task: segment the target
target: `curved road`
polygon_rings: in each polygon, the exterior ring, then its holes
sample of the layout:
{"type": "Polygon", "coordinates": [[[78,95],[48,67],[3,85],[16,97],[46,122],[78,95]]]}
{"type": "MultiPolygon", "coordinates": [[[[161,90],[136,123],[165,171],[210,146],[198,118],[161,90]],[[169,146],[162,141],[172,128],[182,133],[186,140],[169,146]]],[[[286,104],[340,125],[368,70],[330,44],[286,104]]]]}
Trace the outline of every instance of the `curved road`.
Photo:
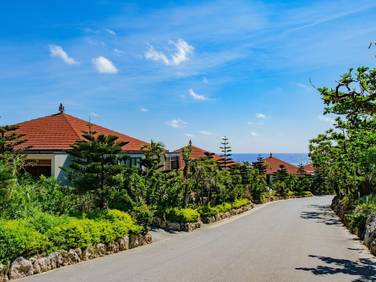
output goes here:
{"type": "Polygon", "coordinates": [[[361,243],[342,226],[329,208],[331,197],[312,197],[314,198],[294,199],[276,202],[260,206],[245,214],[201,229],[191,233],[170,234],[159,231],[153,233],[157,241],[150,245],[56,270],[51,272],[27,278],[25,281],[52,281],[56,282],[81,281],[248,281],[376,281],[376,261],[361,243]]]}

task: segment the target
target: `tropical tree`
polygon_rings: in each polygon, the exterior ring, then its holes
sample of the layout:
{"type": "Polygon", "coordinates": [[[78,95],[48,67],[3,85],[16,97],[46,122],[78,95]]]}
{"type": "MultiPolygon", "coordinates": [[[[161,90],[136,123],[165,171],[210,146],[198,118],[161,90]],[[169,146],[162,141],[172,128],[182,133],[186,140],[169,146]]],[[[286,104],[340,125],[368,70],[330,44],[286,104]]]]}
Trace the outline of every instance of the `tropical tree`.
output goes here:
{"type": "Polygon", "coordinates": [[[102,208],[108,208],[108,203],[114,191],[114,187],[118,186],[119,179],[118,175],[124,170],[124,163],[128,157],[122,149],[128,142],[118,141],[118,137],[114,136],[97,135],[95,131],[92,131],[90,126],[88,132],[83,132],[82,139],[74,143],[68,153],[73,158],[67,170],[68,178],[78,194],[92,194],[96,202],[97,207],[102,208]]]}

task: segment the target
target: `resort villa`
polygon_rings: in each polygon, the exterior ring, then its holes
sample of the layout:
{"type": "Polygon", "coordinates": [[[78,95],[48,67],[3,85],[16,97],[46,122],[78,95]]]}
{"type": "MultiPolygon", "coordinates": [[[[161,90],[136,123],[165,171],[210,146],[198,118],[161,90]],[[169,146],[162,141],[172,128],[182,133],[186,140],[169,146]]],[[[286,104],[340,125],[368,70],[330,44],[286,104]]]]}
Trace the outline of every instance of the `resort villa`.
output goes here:
{"type": "MultiPolygon", "coordinates": [[[[18,127],[17,132],[25,136],[25,148],[26,159],[31,164],[25,168],[30,174],[37,177],[41,175],[56,177],[60,181],[64,181],[65,175],[63,168],[69,164],[70,158],[68,151],[75,142],[81,140],[83,132],[88,131],[89,127],[98,134],[117,136],[119,141],[129,142],[122,149],[128,154],[129,158],[126,165],[133,166],[139,166],[143,155],[142,147],[149,143],[138,139],[84,120],[65,113],[64,108],[61,104],[58,113],[47,116],[34,119],[16,124],[18,127]]],[[[222,168],[226,170],[239,163],[232,160],[226,160],[218,154],[212,153],[193,145],[190,140],[191,148],[191,159],[200,159],[210,155],[218,164],[222,168]]],[[[263,160],[267,168],[266,172],[270,181],[275,172],[282,166],[290,173],[294,174],[298,174],[298,167],[274,157],[271,155],[263,160]]],[[[166,151],[166,159],[164,164],[164,170],[172,170],[184,167],[183,154],[184,147],[171,152],[166,151]]],[[[306,173],[313,173],[313,168],[311,164],[305,165],[306,173]]]]}
{"type": "MultiPolygon", "coordinates": [[[[42,175],[55,177],[62,182],[65,175],[61,167],[65,167],[69,164],[70,158],[67,152],[75,142],[82,139],[82,133],[88,130],[89,122],[65,113],[64,109],[61,105],[58,113],[51,115],[26,121],[17,124],[18,127],[17,132],[25,136],[26,141],[23,145],[26,149],[24,153],[27,155],[27,161],[32,164],[25,169],[34,176],[38,176],[42,175]]],[[[148,143],[130,136],[117,132],[95,124],[90,123],[91,130],[104,135],[112,135],[117,136],[119,141],[129,142],[122,148],[129,156],[128,165],[133,166],[138,166],[141,158],[143,157],[142,147],[148,143]]],[[[167,171],[176,168],[178,165],[179,154],[175,152],[167,152],[167,158],[164,166],[167,171]]]]}

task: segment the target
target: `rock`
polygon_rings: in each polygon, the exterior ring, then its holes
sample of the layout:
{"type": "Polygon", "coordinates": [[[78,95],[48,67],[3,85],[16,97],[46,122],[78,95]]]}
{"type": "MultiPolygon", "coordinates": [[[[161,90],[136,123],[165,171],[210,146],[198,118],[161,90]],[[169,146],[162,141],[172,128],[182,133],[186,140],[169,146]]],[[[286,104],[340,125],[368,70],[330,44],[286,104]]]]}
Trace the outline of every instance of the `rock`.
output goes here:
{"type": "Polygon", "coordinates": [[[49,260],[45,263],[49,264],[50,271],[51,270],[57,268],[61,266],[63,266],[63,257],[61,253],[56,251],[56,252],[51,253],[46,259],[49,260]]]}
{"type": "Polygon", "coordinates": [[[106,245],[102,243],[98,243],[96,247],[97,253],[99,256],[103,256],[106,255],[106,245]]]}
{"type": "Polygon", "coordinates": [[[28,260],[22,257],[18,257],[11,265],[9,271],[9,278],[12,279],[17,279],[32,275],[33,273],[33,266],[30,260],[28,260]]]}
{"type": "Polygon", "coordinates": [[[38,259],[40,258],[36,257],[32,257],[29,259],[33,266],[33,274],[37,274],[41,273],[41,269],[38,259]]]}
{"type": "Polygon", "coordinates": [[[128,250],[129,248],[129,238],[130,237],[126,236],[122,238],[121,238],[118,240],[119,250],[120,251],[128,250]]]}
{"type": "Polygon", "coordinates": [[[168,224],[168,229],[174,231],[181,231],[181,228],[180,223],[170,222],[168,224]]]}
{"type": "Polygon", "coordinates": [[[139,246],[140,246],[139,237],[139,235],[135,234],[130,234],[129,239],[129,248],[135,248],[139,246]]]}
{"type": "Polygon", "coordinates": [[[8,277],[7,272],[8,274],[9,264],[4,264],[0,263],[0,282],[5,282],[9,280],[8,277]]]}
{"type": "Polygon", "coordinates": [[[97,248],[95,248],[91,246],[89,247],[82,252],[81,259],[85,261],[85,260],[94,259],[94,258],[98,257],[98,255],[96,249],[97,248]]]}
{"type": "Polygon", "coordinates": [[[72,249],[67,252],[66,251],[61,253],[63,258],[63,260],[62,265],[65,266],[77,263],[81,261],[80,254],[74,249],[72,249]]]}
{"type": "Polygon", "coordinates": [[[365,245],[369,248],[372,254],[376,255],[376,213],[369,216],[368,216],[366,224],[364,240],[365,245]]]}
{"type": "Polygon", "coordinates": [[[146,235],[145,233],[143,240],[143,244],[151,244],[152,242],[152,237],[151,233],[147,233],[146,235]]]}
{"type": "Polygon", "coordinates": [[[119,252],[120,247],[119,246],[118,242],[113,242],[109,244],[108,243],[106,250],[106,254],[110,254],[119,252]]]}

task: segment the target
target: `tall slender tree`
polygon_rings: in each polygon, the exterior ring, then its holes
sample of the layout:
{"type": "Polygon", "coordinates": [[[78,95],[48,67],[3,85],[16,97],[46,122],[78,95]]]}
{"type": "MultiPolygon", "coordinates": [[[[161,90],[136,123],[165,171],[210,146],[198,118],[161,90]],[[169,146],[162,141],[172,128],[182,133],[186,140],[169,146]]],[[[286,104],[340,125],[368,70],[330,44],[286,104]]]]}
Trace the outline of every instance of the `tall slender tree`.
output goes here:
{"type": "Polygon", "coordinates": [[[222,167],[225,169],[229,168],[228,167],[228,165],[231,160],[232,153],[231,155],[232,150],[228,139],[225,135],[222,139],[220,149],[222,153],[222,167]]]}
{"type": "Polygon", "coordinates": [[[108,204],[109,198],[116,183],[116,176],[121,173],[124,167],[122,163],[126,161],[127,156],[122,149],[128,142],[118,141],[118,137],[114,136],[97,135],[95,131],[92,131],[89,125],[89,130],[82,135],[83,139],[72,145],[69,154],[73,157],[69,168],[67,169],[68,177],[78,193],[84,194],[91,193],[95,198],[97,207],[102,208],[108,208],[108,204]]]}

